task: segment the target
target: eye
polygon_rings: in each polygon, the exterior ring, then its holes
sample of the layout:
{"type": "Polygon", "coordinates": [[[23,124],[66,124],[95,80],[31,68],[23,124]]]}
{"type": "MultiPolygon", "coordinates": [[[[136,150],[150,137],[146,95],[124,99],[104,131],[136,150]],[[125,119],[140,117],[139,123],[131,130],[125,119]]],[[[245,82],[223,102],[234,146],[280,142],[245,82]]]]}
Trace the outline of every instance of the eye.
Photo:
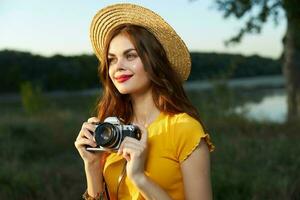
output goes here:
{"type": "Polygon", "coordinates": [[[127,59],[130,60],[134,60],[137,56],[137,54],[131,53],[130,53],[126,55],[127,59]]]}
{"type": "Polygon", "coordinates": [[[108,63],[109,65],[115,63],[115,60],[117,59],[113,58],[108,58],[108,63]]]}

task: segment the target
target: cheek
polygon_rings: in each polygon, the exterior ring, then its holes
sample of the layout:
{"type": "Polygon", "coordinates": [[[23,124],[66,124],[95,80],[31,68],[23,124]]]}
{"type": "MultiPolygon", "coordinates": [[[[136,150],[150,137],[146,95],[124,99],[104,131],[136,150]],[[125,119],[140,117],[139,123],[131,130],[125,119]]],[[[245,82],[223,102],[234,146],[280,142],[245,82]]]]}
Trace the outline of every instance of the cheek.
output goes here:
{"type": "Polygon", "coordinates": [[[133,70],[137,73],[139,74],[143,74],[147,73],[145,72],[143,64],[140,62],[138,63],[136,63],[132,65],[133,70]]]}
{"type": "Polygon", "coordinates": [[[112,80],[113,80],[112,78],[113,74],[113,71],[110,67],[108,70],[109,76],[111,79],[112,80]]]}

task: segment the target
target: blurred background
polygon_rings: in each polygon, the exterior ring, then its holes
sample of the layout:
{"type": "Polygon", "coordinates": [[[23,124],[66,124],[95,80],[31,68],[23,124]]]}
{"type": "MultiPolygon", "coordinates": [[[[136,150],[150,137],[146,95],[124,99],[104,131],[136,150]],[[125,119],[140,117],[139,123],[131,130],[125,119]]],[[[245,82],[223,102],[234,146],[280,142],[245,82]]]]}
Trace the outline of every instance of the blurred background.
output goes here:
{"type": "MultiPolygon", "coordinates": [[[[123,1],[137,4],[147,7],[161,15],[176,31],[186,43],[190,51],[192,59],[192,73],[184,85],[190,99],[197,108],[208,129],[216,148],[211,155],[212,169],[212,183],[214,199],[300,199],[300,146],[298,142],[300,138],[300,12],[297,0],[197,0],[150,1],[123,1]]],[[[79,0],[66,1],[52,0],[29,0],[25,1],[9,0],[0,0],[0,7],[0,153],[0,199],[81,199],[81,194],[85,191],[86,185],[82,161],[73,144],[84,120],[95,115],[95,107],[98,99],[101,95],[101,86],[97,73],[98,61],[93,54],[89,38],[89,28],[92,18],[97,11],[105,6],[122,1],[92,0],[87,1],[79,0]]]]}

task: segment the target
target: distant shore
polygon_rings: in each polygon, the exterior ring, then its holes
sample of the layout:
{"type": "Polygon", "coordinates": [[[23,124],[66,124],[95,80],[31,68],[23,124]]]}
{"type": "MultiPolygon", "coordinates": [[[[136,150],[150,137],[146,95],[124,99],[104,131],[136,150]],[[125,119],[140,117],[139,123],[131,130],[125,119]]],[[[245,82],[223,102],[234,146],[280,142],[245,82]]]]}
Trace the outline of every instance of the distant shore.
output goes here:
{"type": "Polygon", "coordinates": [[[231,88],[242,88],[246,89],[265,88],[281,88],[285,86],[285,80],[283,76],[282,75],[278,75],[274,76],[262,76],[256,77],[242,78],[230,79],[227,81],[220,81],[214,80],[216,81],[196,81],[186,82],[183,87],[187,90],[208,90],[213,88],[215,83],[216,84],[221,84],[225,83],[231,88]]]}
{"type": "MultiPolygon", "coordinates": [[[[211,90],[215,84],[227,84],[230,88],[237,89],[244,89],[267,88],[280,88],[284,87],[285,83],[284,77],[280,75],[275,76],[264,76],[256,77],[242,78],[230,79],[226,82],[222,81],[216,81],[218,80],[210,81],[209,80],[203,81],[187,81],[184,85],[185,90],[189,91],[193,91],[198,90],[198,91],[205,90],[211,90]]],[[[43,93],[47,97],[57,97],[74,96],[78,96],[94,95],[101,92],[101,88],[91,88],[93,89],[88,89],[76,91],[53,91],[43,93]]],[[[6,93],[4,94],[0,94],[0,101],[15,101],[20,100],[20,95],[17,93],[6,93]]]]}

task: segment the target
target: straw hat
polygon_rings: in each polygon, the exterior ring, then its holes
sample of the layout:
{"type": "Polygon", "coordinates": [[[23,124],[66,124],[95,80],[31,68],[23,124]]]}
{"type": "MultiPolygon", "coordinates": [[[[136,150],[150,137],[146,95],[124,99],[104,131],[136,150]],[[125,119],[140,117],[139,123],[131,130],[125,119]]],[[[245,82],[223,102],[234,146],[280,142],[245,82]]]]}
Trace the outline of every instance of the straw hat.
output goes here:
{"type": "Polygon", "coordinates": [[[148,9],[137,5],[125,3],[121,3],[108,6],[98,11],[94,17],[90,29],[90,37],[95,54],[102,63],[102,55],[104,51],[104,44],[109,32],[117,26],[124,24],[131,24],[141,26],[145,28],[155,36],[157,40],[161,43],[173,68],[180,76],[183,81],[187,79],[189,75],[191,68],[191,60],[189,52],[185,44],[172,27],[161,17],[159,15],[148,9]]]}

